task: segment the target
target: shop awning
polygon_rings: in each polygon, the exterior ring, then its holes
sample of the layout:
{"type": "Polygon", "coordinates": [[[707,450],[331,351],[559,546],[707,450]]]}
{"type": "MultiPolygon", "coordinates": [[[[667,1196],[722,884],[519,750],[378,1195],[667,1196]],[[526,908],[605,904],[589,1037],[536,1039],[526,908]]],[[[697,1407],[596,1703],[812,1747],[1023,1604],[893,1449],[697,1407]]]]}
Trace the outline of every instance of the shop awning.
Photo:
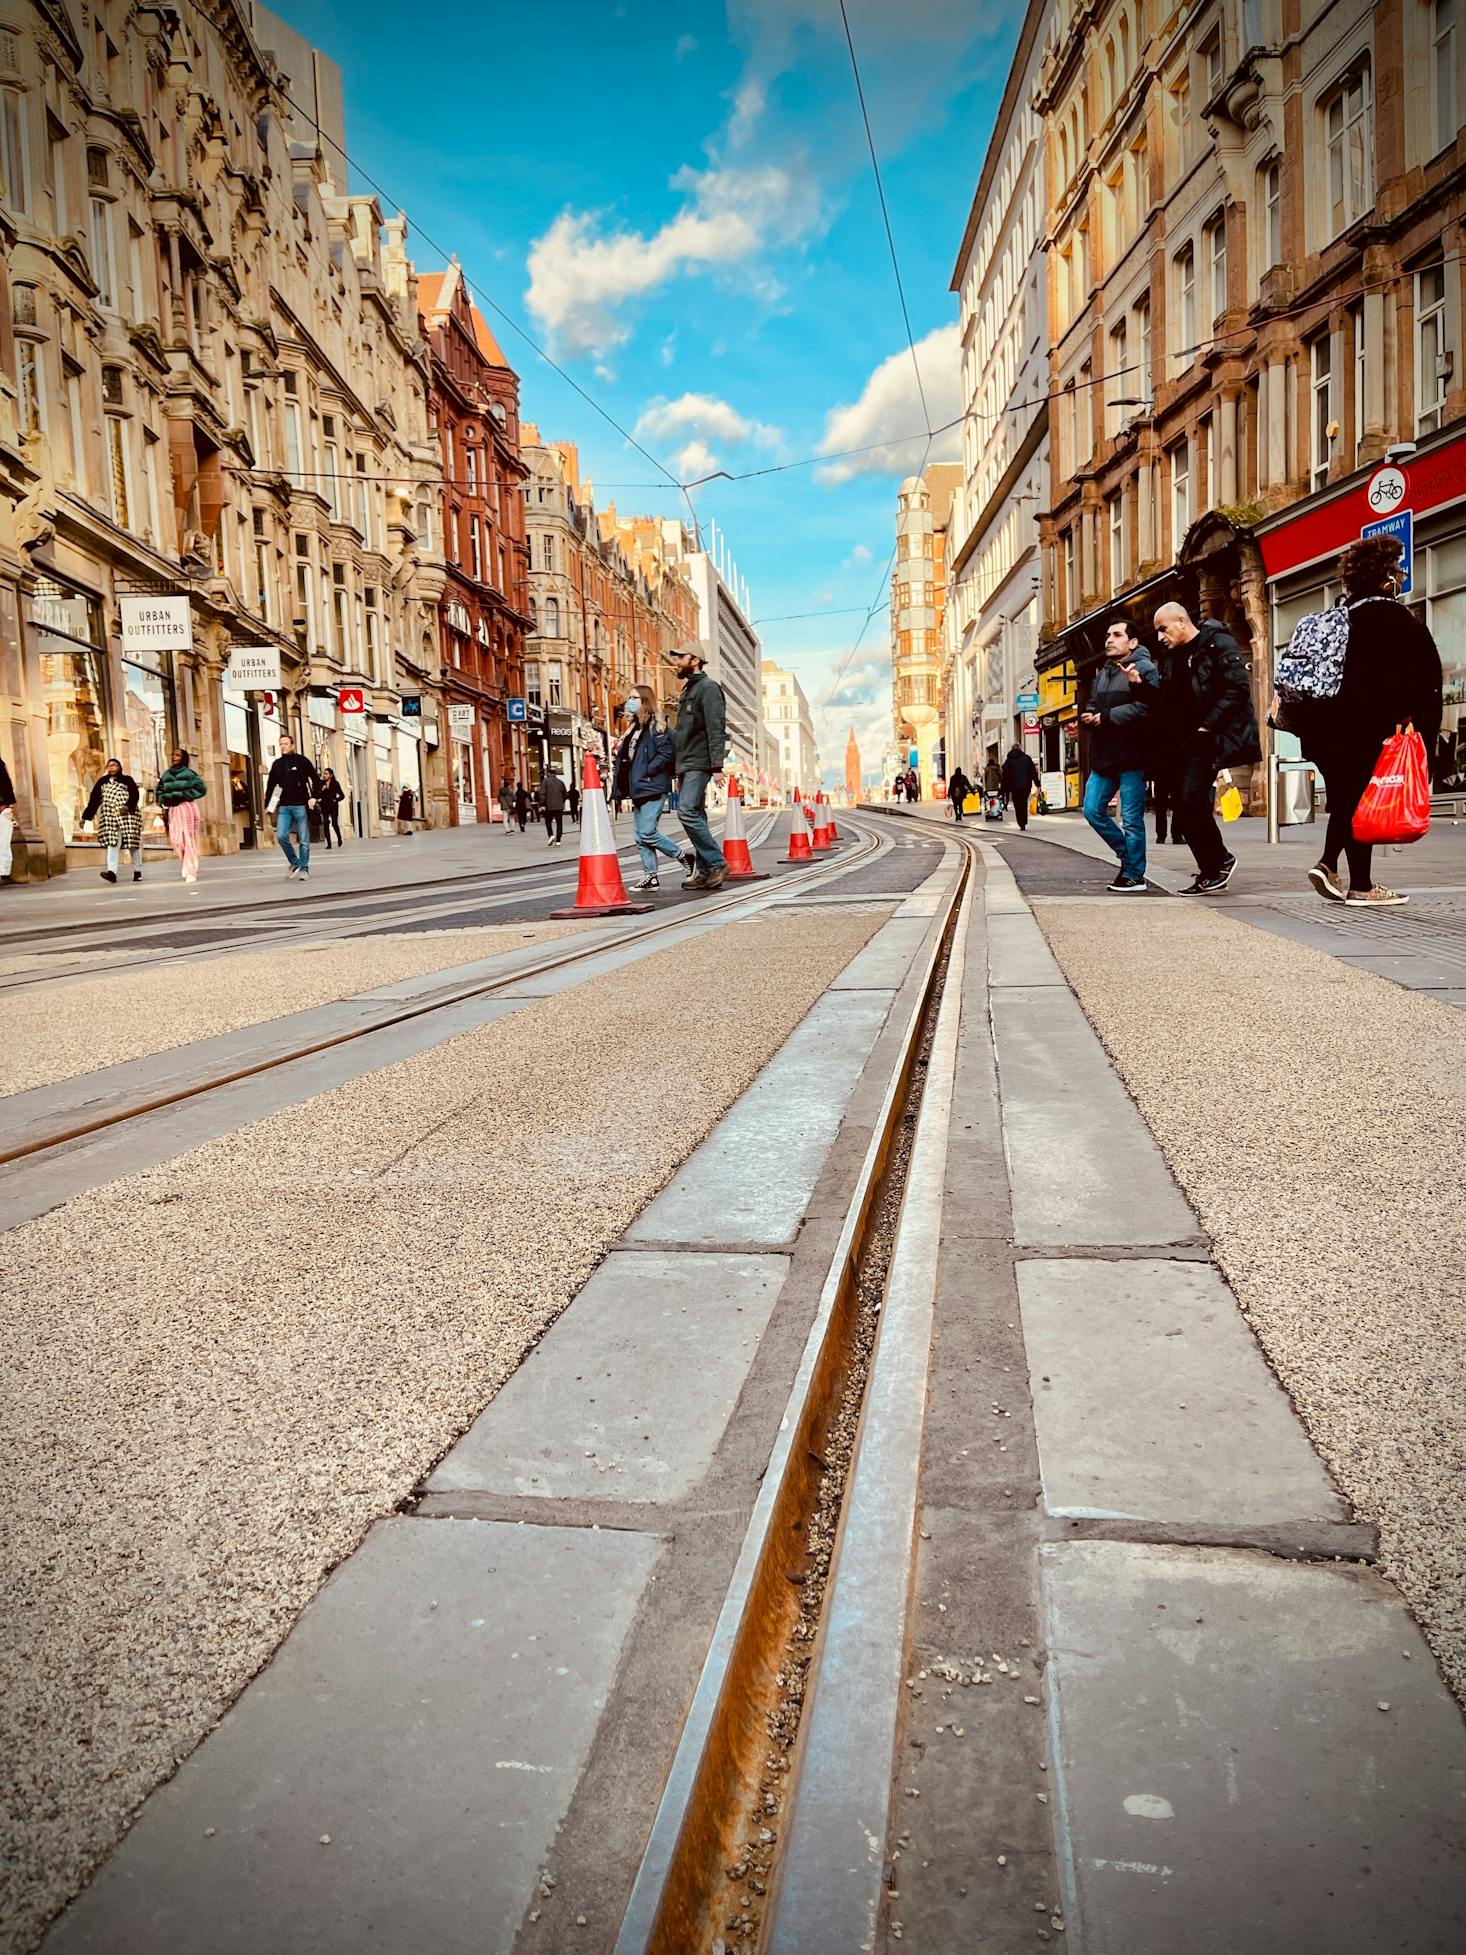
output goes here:
{"type": "Polygon", "coordinates": [[[1039,647],[1034,664],[1040,673],[1071,659],[1077,667],[1097,662],[1102,656],[1105,631],[1114,619],[1122,617],[1128,620],[1141,638],[1150,643],[1153,633],[1153,613],[1161,603],[1174,599],[1194,607],[1195,593],[1185,573],[1169,566],[1120,596],[1097,607],[1063,628],[1048,644],[1039,647]]]}

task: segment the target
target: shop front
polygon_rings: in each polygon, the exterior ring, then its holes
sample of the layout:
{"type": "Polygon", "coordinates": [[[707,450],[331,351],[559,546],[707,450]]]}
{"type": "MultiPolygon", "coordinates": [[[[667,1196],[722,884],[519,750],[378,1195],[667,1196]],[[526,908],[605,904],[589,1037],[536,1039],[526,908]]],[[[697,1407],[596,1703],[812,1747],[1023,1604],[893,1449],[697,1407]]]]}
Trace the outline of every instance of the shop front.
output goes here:
{"type": "MultiPolygon", "coordinates": [[[[1364,534],[1391,534],[1401,541],[1410,578],[1401,598],[1429,628],[1443,663],[1445,717],[1430,760],[1434,805],[1440,813],[1466,814],[1466,433],[1459,431],[1421,444],[1410,454],[1397,447],[1386,464],[1357,472],[1338,485],[1258,525],[1255,532],[1267,580],[1271,640],[1274,662],[1302,615],[1328,607],[1342,591],[1336,564],[1343,549],[1364,534]]],[[[1297,746],[1288,736],[1278,736],[1280,754],[1297,746]]]]}
{"type": "Polygon", "coordinates": [[[280,752],[280,737],[290,727],[282,725],[280,714],[285,710],[284,695],[266,691],[236,691],[225,681],[222,696],[230,781],[231,803],[237,846],[244,849],[267,845],[272,824],[265,810],[265,786],[270,768],[280,752]]]}
{"type": "Polygon", "coordinates": [[[67,847],[81,843],[81,813],[108,758],[115,755],[148,796],[166,767],[177,737],[174,687],[168,652],[139,652],[122,659],[108,648],[102,603],[92,594],[46,574],[26,597],[26,617],[45,714],[45,746],[50,799],[56,810],[67,847]]]}
{"type": "Polygon", "coordinates": [[[357,838],[364,839],[371,831],[370,812],[375,796],[372,766],[371,729],[367,714],[342,715],[342,743],[345,768],[343,783],[347,798],[342,811],[357,838]]]}
{"type": "Polygon", "coordinates": [[[399,716],[395,722],[399,788],[407,788],[412,793],[418,821],[426,823],[427,809],[424,795],[422,753],[422,727],[420,719],[399,716]]]}
{"type": "Polygon", "coordinates": [[[1081,806],[1082,792],[1078,735],[1077,677],[1073,659],[1065,659],[1058,665],[1047,668],[1038,676],[1039,724],[1037,761],[1044,798],[1051,810],[1070,809],[1081,806]]]}
{"type": "Polygon", "coordinates": [[[486,753],[478,719],[478,709],[472,701],[453,700],[446,704],[449,738],[449,767],[454,821],[460,826],[478,823],[478,782],[486,777],[486,753]]]}

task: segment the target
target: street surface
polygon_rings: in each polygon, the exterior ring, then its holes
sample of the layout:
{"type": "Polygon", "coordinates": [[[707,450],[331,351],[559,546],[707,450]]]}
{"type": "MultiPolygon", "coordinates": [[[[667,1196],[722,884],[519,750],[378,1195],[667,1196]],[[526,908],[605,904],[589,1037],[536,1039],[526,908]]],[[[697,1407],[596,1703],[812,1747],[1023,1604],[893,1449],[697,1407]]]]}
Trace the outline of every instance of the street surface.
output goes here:
{"type": "Polygon", "coordinates": [[[9,890],[0,917],[6,1119],[5,1677],[6,1951],[612,1950],[1083,1949],[1089,1955],[1453,1952],[1466,1942],[1465,1204],[1466,840],[1445,826],[1388,873],[1415,900],[1389,917],[1326,911],[1301,882],[1308,840],[1241,837],[1234,890],[1210,906],[1171,895],[1183,858],[1156,851],[1157,892],[1118,902],[1080,823],[954,824],[926,807],[840,812],[842,848],[805,869],[782,864],[788,817],[750,822],[762,881],[685,895],[670,876],[646,916],[550,921],[574,894],[575,844],[464,829],[315,853],[308,887],[285,882],[275,855],[208,862],[196,893],[170,880],[9,890]]]}

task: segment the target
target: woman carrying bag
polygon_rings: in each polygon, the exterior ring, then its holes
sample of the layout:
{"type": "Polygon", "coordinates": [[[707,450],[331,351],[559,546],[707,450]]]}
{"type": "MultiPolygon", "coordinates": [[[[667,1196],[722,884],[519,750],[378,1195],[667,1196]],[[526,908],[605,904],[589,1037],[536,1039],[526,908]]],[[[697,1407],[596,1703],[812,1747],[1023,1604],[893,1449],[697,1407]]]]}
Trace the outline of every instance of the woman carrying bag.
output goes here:
{"type": "Polygon", "coordinates": [[[1399,726],[1411,721],[1428,754],[1433,748],[1442,719],[1442,663],[1425,625],[1398,599],[1401,549],[1396,539],[1382,536],[1360,540],[1346,548],[1338,563],[1348,608],[1348,637],[1341,682],[1334,697],[1286,703],[1286,730],[1298,734],[1304,755],[1324,776],[1329,812],[1322,858],[1308,872],[1311,883],[1326,900],[1371,908],[1403,905],[1409,898],[1372,881],[1372,845],[1354,840],[1353,817],[1374,771],[1384,743],[1399,726]],[[1341,851],[1349,868],[1347,894],[1336,872],[1341,851]]]}
{"type": "Polygon", "coordinates": [[[171,845],[180,861],[183,883],[192,885],[197,883],[199,860],[198,839],[201,820],[201,803],[207,791],[203,779],[191,768],[188,751],[179,747],[172,752],[170,765],[158,781],[155,798],[161,810],[171,845]]]}
{"type": "Polygon", "coordinates": [[[107,850],[107,866],[101,873],[102,879],[116,884],[122,849],[127,850],[131,857],[133,882],[141,881],[143,868],[142,823],[139,789],[135,780],[124,772],[119,760],[113,757],[108,759],[104,773],[94,785],[81,817],[82,826],[95,820],[99,839],[107,850]]]}
{"type": "Polygon", "coordinates": [[[323,769],[321,789],[318,802],[324,845],[329,852],[332,848],[332,834],[334,829],[336,848],[344,847],[340,822],[340,810],[345,797],[344,791],[330,766],[323,769]]]}

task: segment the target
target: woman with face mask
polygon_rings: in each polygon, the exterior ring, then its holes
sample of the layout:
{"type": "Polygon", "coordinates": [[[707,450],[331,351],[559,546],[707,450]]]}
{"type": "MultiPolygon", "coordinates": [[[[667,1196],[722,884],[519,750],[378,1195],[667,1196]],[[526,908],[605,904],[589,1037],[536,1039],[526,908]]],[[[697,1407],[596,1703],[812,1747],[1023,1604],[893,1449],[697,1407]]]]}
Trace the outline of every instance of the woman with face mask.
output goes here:
{"type": "Polygon", "coordinates": [[[101,873],[102,879],[116,884],[122,849],[128,850],[132,864],[132,881],[141,881],[143,866],[142,826],[139,789],[135,780],[124,772],[119,760],[114,757],[107,761],[104,773],[94,785],[81,817],[83,826],[96,819],[98,837],[107,850],[107,866],[101,873]]]}
{"type": "Polygon", "coordinates": [[[618,800],[631,802],[634,810],[634,832],[644,872],[643,880],[636,886],[639,891],[658,890],[657,854],[677,862],[691,872],[696,859],[660,833],[658,826],[663,800],[670,790],[674,763],[673,739],[655,714],[655,702],[650,687],[640,686],[622,708],[628,727],[618,746],[613,770],[613,794],[618,800]]]}

